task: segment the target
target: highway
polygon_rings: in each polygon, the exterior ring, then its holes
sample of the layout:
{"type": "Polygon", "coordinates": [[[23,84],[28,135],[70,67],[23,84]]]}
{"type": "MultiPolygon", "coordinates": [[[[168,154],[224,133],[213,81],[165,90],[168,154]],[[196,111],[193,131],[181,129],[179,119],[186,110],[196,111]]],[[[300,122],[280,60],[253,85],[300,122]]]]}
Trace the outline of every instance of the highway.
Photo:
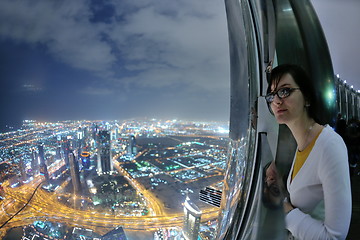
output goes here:
{"type": "MultiPolygon", "coordinates": [[[[1,202],[0,224],[2,225],[5,222],[27,203],[27,206],[1,229],[2,232],[13,227],[21,226],[31,224],[36,220],[44,220],[65,223],[69,225],[93,229],[101,228],[110,229],[120,226],[127,228],[142,230],[155,230],[159,228],[182,226],[183,222],[183,213],[167,214],[164,210],[163,204],[156,199],[151,192],[146,190],[139,184],[134,185],[138,190],[142,190],[144,196],[152,209],[151,213],[147,216],[115,216],[111,214],[85,210],[80,210],[71,208],[62,203],[58,202],[56,194],[48,192],[39,187],[30,202],[28,202],[39,180],[37,180],[16,188],[12,188],[4,183],[4,187],[6,199],[1,202]]],[[[218,214],[218,208],[210,207],[203,211],[202,220],[205,222],[216,218],[218,214]]]]}
{"type": "MultiPolygon", "coordinates": [[[[160,208],[153,212],[153,214],[164,213],[160,215],[144,216],[117,216],[91,211],[79,210],[71,208],[57,201],[57,196],[42,189],[38,188],[32,199],[25,208],[0,230],[2,234],[8,229],[33,223],[36,220],[43,220],[66,223],[71,226],[75,226],[93,229],[105,233],[111,229],[120,226],[131,229],[144,230],[155,230],[159,228],[182,226],[183,222],[183,213],[171,214],[167,214],[160,208]]],[[[1,204],[2,210],[0,216],[1,225],[21,207],[25,205],[35,189],[33,184],[26,184],[20,187],[16,188],[5,187],[6,199],[1,204]]],[[[218,208],[210,207],[203,212],[202,221],[207,221],[216,218],[218,214],[218,208]]],[[[151,198],[152,206],[161,206],[161,203],[155,202],[156,198],[151,198]]]]}
{"type": "MultiPolygon", "coordinates": [[[[83,228],[91,229],[100,234],[104,234],[121,225],[125,229],[155,231],[160,228],[179,227],[183,227],[183,211],[179,209],[175,211],[165,207],[165,204],[156,195],[128,173],[117,160],[125,153],[123,152],[113,157],[114,168],[127,179],[132,186],[145,200],[147,208],[149,211],[147,215],[143,216],[126,216],[109,212],[99,212],[92,210],[81,210],[72,208],[58,200],[58,197],[66,195],[69,199],[76,198],[76,196],[63,192],[64,186],[59,187],[55,192],[49,192],[41,188],[41,184],[44,180],[44,176],[38,175],[26,183],[14,188],[10,186],[9,182],[4,181],[2,185],[4,192],[5,199],[0,201],[0,226],[3,225],[0,229],[0,239],[5,235],[8,229],[15,227],[31,224],[37,220],[60,222],[70,226],[75,226],[83,228]]],[[[15,148],[21,145],[34,145],[42,139],[36,136],[41,134],[42,130],[24,132],[21,136],[15,137],[4,135],[4,139],[0,140],[1,145],[0,150],[15,148]]],[[[209,205],[202,209],[202,222],[206,222],[217,218],[220,209],[209,205]]],[[[48,168],[49,175],[52,175],[65,164],[64,159],[54,161],[48,168]]],[[[139,156],[143,155],[147,150],[138,153],[134,158],[133,162],[136,162],[139,156]]],[[[202,135],[184,135],[184,137],[207,137],[202,135]]],[[[195,169],[195,166],[184,166],[188,169],[195,169]]],[[[218,139],[218,137],[211,136],[211,138],[218,139]]],[[[209,164],[214,168],[217,168],[213,164],[209,164]]],[[[159,158],[158,161],[166,159],[159,158]]],[[[12,159],[7,159],[10,163],[12,159]]],[[[56,130],[62,131],[62,128],[56,130]]],[[[180,141],[174,137],[174,140],[180,141]]]]}

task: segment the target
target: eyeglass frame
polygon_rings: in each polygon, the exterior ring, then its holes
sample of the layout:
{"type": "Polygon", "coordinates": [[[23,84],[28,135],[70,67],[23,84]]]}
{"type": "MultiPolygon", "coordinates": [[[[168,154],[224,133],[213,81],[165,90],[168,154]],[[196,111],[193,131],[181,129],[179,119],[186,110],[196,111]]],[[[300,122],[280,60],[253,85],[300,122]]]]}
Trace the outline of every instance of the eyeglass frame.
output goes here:
{"type": "Polygon", "coordinates": [[[288,97],[292,94],[291,93],[297,90],[301,90],[300,89],[298,86],[297,88],[283,87],[284,88],[279,88],[278,90],[271,92],[265,95],[265,99],[268,104],[271,104],[274,100],[275,95],[277,95],[279,99],[283,99],[288,97]],[[281,91],[282,90],[286,90],[288,91],[288,95],[284,96],[283,97],[279,96],[279,91],[281,91]],[[271,99],[268,98],[272,97],[271,98],[271,99]]]}

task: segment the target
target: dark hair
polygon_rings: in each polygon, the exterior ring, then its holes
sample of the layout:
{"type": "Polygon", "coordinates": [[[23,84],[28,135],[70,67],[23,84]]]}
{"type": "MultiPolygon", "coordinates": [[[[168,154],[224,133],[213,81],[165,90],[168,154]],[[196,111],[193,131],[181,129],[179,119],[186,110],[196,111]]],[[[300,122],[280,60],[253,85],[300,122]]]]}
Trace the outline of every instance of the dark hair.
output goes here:
{"type": "MultiPolygon", "coordinates": [[[[308,115],[316,121],[318,122],[317,112],[316,97],[314,86],[309,76],[303,68],[297,65],[291,64],[284,64],[276,67],[272,69],[269,80],[268,84],[267,93],[271,93],[271,87],[273,84],[277,86],[281,79],[285,74],[290,74],[296,83],[299,87],[306,101],[310,105],[306,107],[308,115]]],[[[271,112],[270,104],[268,106],[271,112]]]]}

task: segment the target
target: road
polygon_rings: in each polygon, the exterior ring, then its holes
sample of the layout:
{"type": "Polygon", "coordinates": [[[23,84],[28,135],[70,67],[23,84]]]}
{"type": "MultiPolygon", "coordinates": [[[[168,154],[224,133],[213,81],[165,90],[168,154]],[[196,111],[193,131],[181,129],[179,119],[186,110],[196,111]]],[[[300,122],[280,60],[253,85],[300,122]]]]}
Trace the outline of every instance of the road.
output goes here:
{"type": "MultiPolygon", "coordinates": [[[[38,176],[31,181],[16,188],[11,188],[6,181],[3,185],[6,199],[0,202],[0,225],[6,223],[4,227],[0,229],[0,240],[9,228],[31,224],[36,220],[52,221],[65,223],[70,226],[75,226],[92,229],[99,234],[104,234],[114,228],[120,226],[126,229],[149,230],[154,231],[159,228],[180,227],[183,225],[183,212],[171,213],[167,212],[162,201],[155,197],[153,192],[148,190],[128,173],[121,166],[116,160],[120,155],[114,156],[114,165],[118,172],[122,174],[136,190],[142,194],[147,204],[149,211],[148,216],[123,216],[87,210],[78,210],[61,203],[57,199],[58,195],[56,192],[52,193],[36,187],[44,180],[44,176],[38,176]]],[[[202,210],[202,223],[217,218],[219,209],[209,205],[208,209],[202,210]]],[[[49,166],[49,174],[51,174],[65,164],[63,160],[61,161],[56,161],[53,165],[49,166]]],[[[26,140],[19,143],[22,144],[28,143],[26,140]]],[[[145,152],[140,152],[135,158],[136,158],[145,152]]]]}
{"type": "MultiPolygon", "coordinates": [[[[32,182],[16,188],[11,188],[6,183],[4,187],[6,199],[2,201],[1,206],[2,210],[0,214],[0,225],[8,220],[10,215],[14,215],[17,210],[27,204],[27,206],[1,229],[0,235],[5,234],[6,230],[15,227],[31,224],[36,220],[43,220],[66,223],[67,225],[93,229],[103,234],[118,226],[125,228],[141,230],[156,230],[159,228],[178,227],[183,225],[183,213],[167,214],[163,209],[163,204],[158,202],[157,198],[153,197],[151,192],[147,191],[143,193],[147,198],[153,208],[152,214],[145,216],[117,216],[86,210],[79,210],[71,208],[57,201],[57,195],[46,191],[39,187],[28,204],[28,202],[36,187],[36,183],[32,182]]],[[[203,211],[202,220],[203,222],[216,218],[218,214],[218,208],[211,207],[203,211]]],[[[137,188],[141,190],[145,190],[138,186],[137,188]]]]}

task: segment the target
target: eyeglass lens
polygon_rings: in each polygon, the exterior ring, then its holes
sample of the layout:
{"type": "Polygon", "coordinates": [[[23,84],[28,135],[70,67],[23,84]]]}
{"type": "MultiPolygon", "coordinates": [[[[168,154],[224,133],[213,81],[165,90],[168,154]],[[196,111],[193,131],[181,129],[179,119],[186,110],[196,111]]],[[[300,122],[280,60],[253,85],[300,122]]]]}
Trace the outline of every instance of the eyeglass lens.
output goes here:
{"type": "Polygon", "coordinates": [[[276,91],[271,93],[270,93],[265,96],[266,101],[270,103],[273,102],[275,95],[277,95],[280,99],[288,97],[292,91],[293,90],[297,89],[295,87],[294,89],[288,88],[281,88],[276,91]]]}

